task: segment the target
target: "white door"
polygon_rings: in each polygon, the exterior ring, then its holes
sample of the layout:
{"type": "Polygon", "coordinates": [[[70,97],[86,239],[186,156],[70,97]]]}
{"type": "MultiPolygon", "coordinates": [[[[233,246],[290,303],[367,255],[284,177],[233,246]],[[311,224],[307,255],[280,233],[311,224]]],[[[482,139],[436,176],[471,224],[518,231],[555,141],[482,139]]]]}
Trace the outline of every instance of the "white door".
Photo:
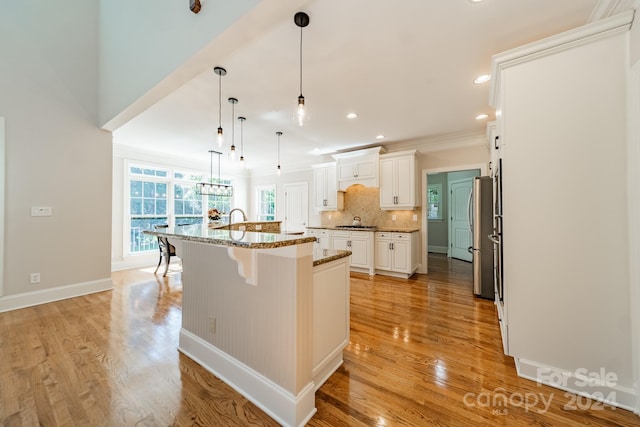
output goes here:
{"type": "Polygon", "coordinates": [[[469,208],[469,196],[471,192],[473,177],[467,179],[452,181],[449,183],[450,195],[450,225],[449,229],[450,257],[472,262],[472,255],[467,249],[472,245],[472,238],[469,226],[468,210],[469,208]]]}
{"type": "Polygon", "coordinates": [[[284,186],[285,198],[285,216],[282,229],[288,231],[305,231],[308,220],[308,184],[305,182],[302,183],[286,184],[284,186]]]}

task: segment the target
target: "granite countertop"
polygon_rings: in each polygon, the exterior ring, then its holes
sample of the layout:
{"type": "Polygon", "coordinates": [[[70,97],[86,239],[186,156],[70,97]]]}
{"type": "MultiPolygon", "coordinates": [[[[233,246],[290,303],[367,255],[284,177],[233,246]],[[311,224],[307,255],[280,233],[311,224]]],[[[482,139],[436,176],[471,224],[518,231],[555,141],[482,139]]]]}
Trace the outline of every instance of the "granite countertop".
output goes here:
{"type": "Polygon", "coordinates": [[[259,249],[268,249],[315,242],[315,237],[309,236],[293,235],[259,232],[219,229],[210,229],[207,224],[197,224],[191,225],[172,227],[159,230],[147,230],[143,232],[152,235],[170,238],[218,245],[259,249]]]}
{"type": "Polygon", "coordinates": [[[314,248],[313,255],[313,266],[324,264],[332,261],[346,257],[351,255],[352,253],[351,251],[341,250],[326,249],[314,248]]]}
{"type": "Polygon", "coordinates": [[[421,231],[419,227],[401,228],[403,227],[378,227],[374,228],[368,227],[351,227],[345,228],[333,226],[307,226],[306,229],[319,229],[355,231],[367,231],[374,232],[378,231],[385,232],[400,232],[409,233],[421,231]]]}

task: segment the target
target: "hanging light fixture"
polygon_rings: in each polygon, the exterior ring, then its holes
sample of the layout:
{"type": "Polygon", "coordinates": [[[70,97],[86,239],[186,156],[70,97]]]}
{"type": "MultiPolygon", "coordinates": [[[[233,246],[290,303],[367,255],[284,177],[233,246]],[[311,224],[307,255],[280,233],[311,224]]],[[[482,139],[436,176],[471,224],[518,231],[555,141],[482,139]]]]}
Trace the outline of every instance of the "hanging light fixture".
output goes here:
{"type": "Polygon", "coordinates": [[[209,150],[210,156],[210,182],[201,182],[196,184],[196,195],[206,195],[229,196],[233,195],[233,187],[230,185],[222,184],[220,174],[220,157],[222,153],[213,150],[209,150]],[[218,175],[217,182],[214,182],[213,173],[213,157],[214,153],[218,155],[218,175]]]}
{"type": "Polygon", "coordinates": [[[227,71],[221,67],[214,67],[214,73],[218,75],[219,79],[219,126],[217,130],[217,135],[216,139],[218,144],[218,147],[222,147],[224,140],[223,129],[221,125],[221,77],[226,75],[227,71]]]}
{"type": "Polygon", "coordinates": [[[243,124],[246,119],[246,118],[241,116],[237,118],[240,121],[241,125],[241,140],[240,155],[240,160],[239,158],[241,170],[242,169],[244,169],[245,165],[245,160],[243,154],[243,124]]]}
{"type": "Polygon", "coordinates": [[[278,138],[277,149],[278,162],[277,167],[277,174],[279,177],[281,173],[280,156],[280,138],[283,133],[281,131],[277,131],[276,134],[278,138]]]}
{"type": "Polygon", "coordinates": [[[238,102],[238,99],[231,97],[229,99],[228,97],[228,102],[232,104],[232,141],[229,155],[232,161],[235,160],[236,153],[236,149],[234,141],[235,133],[235,104],[239,103],[238,102]]]}
{"type": "Polygon", "coordinates": [[[298,98],[298,103],[296,113],[296,119],[299,126],[302,126],[305,120],[307,120],[308,116],[305,105],[305,99],[302,93],[302,75],[303,77],[302,68],[302,29],[308,25],[310,21],[309,17],[306,13],[302,12],[297,12],[294,16],[294,22],[300,29],[300,94],[298,98]]]}

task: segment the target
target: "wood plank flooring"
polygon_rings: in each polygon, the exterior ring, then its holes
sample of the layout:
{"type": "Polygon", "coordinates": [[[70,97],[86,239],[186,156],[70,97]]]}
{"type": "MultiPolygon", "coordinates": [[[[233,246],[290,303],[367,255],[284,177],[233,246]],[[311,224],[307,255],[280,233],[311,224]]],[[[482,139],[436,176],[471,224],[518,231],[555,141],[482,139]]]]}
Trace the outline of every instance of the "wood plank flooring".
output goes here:
{"type": "MultiPolygon", "coordinates": [[[[571,403],[572,395],[516,377],[513,359],[504,356],[493,302],[472,297],[471,264],[436,255],[430,257],[430,274],[404,279],[351,274],[351,338],[342,367],[316,392],[317,412],[308,426],[606,426],[640,426],[640,418],[627,411],[596,404],[589,410],[569,410],[563,407],[571,403]]],[[[2,427],[17,426],[278,426],[264,412],[176,350],[181,319],[181,273],[173,268],[167,278],[154,276],[151,268],[113,273],[114,290],[0,314],[0,419],[2,427]]]]}

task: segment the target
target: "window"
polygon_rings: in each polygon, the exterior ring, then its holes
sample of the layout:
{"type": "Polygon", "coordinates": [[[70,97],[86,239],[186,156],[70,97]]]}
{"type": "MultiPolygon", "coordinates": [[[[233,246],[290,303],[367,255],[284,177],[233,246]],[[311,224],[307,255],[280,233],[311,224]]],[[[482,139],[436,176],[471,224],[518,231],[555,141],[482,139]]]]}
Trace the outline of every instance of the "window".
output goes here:
{"type": "MultiPolygon", "coordinates": [[[[125,223],[125,248],[129,254],[141,253],[157,250],[157,237],[142,233],[146,230],[152,230],[155,225],[164,224],[174,225],[179,224],[201,224],[207,221],[207,211],[202,207],[217,208],[220,212],[228,213],[232,203],[232,196],[222,197],[211,196],[207,199],[203,196],[197,195],[195,187],[196,183],[204,180],[204,174],[179,171],[174,171],[164,168],[136,165],[129,165],[126,180],[129,191],[129,207],[128,218],[125,223]]],[[[231,185],[231,180],[220,180],[226,184],[231,185]]]]}
{"type": "Polygon", "coordinates": [[[442,184],[429,184],[427,191],[427,202],[428,214],[427,218],[430,220],[442,220],[442,184]]]}
{"type": "Polygon", "coordinates": [[[257,221],[274,221],[276,217],[275,216],[275,209],[276,191],[275,186],[266,186],[262,187],[257,187],[257,221]]]}

